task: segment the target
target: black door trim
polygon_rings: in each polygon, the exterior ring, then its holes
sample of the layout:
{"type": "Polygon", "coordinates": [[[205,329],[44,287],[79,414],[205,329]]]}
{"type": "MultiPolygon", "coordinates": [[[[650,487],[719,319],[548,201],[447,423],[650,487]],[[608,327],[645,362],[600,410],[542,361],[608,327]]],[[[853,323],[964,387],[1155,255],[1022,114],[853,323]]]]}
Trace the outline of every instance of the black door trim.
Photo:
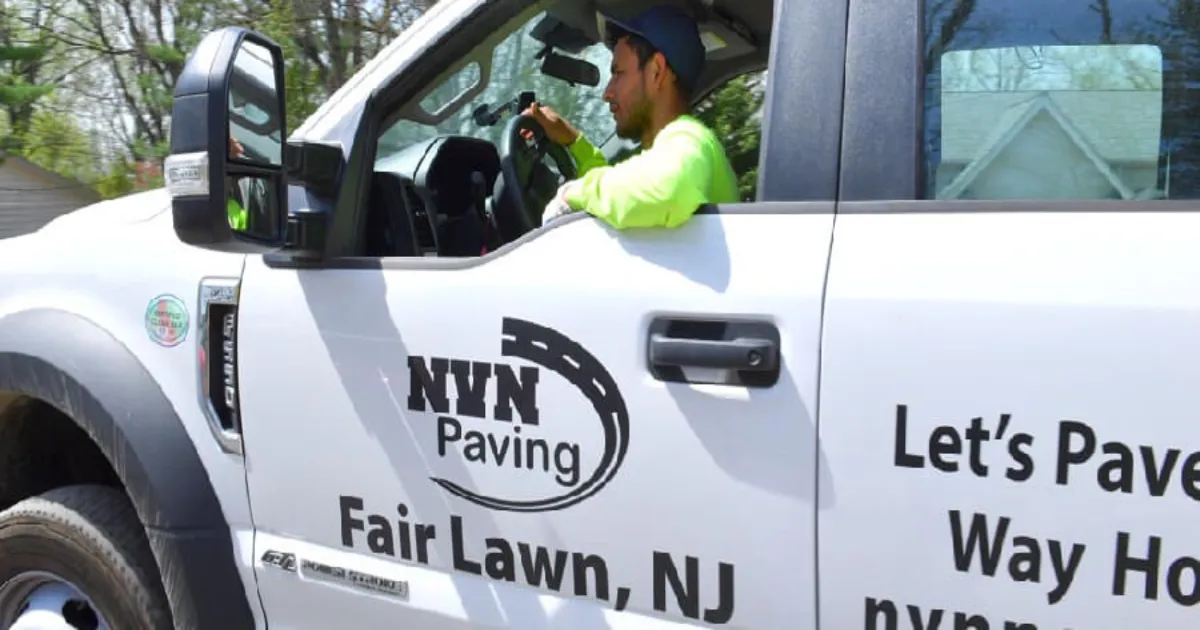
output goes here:
{"type": "Polygon", "coordinates": [[[846,81],[842,157],[839,201],[917,199],[924,166],[919,143],[923,133],[922,65],[923,51],[921,19],[922,0],[850,0],[846,61],[846,81]]]}
{"type": "Polygon", "coordinates": [[[808,2],[774,0],[774,25],[768,69],[758,189],[760,201],[827,201],[837,198],[839,155],[841,151],[846,49],[847,0],[808,2]]]}

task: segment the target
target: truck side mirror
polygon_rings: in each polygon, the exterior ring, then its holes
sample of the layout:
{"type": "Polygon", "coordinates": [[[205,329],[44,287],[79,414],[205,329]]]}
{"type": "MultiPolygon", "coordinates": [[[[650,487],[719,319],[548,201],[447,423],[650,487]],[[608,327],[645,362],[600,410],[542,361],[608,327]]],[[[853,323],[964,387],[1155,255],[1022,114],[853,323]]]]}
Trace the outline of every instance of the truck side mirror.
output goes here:
{"type": "Polygon", "coordinates": [[[248,253],[270,251],[284,245],[287,210],[287,179],[284,156],[286,138],[285,94],[282,52],[277,44],[255,31],[231,26],[206,35],[190,56],[176,84],[172,114],[169,155],[164,162],[165,183],[172,196],[174,226],[177,236],[187,244],[219,251],[248,253]]]}

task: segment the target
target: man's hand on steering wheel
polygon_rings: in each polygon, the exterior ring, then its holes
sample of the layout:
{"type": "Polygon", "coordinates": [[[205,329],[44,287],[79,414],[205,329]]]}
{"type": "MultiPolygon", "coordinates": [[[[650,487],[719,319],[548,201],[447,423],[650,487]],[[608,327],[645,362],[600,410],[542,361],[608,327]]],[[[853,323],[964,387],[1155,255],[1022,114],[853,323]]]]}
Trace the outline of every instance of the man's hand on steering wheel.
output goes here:
{"type": "MultiPolygon", "coordinates": [[[[569,146],[577,140],[581,132],[551,108],[535,102],[522,113],[534,119],[544,130],[547,138],[554,143],[564,146],[569,146]]],[[[530,132],[526,131],[522,134],[528,141],[533,136],[530,132]]]]}
{"type": "MultiPolygon", "coordinates": [[[[565,147],[574,143],[582,133],[550,107],[535,102],[522,113],[530,117],[540,125],[544,131],[547,139],[554,143],[565,147]]],[[[567,188],[576,182],[568,181],[561,186],[553,199],[543,210],[542,221],[543,226],[558,217],[573,212],[566,201],[566,194],[567,188]]],[[[526,140],[530,140],[534,137],[532,132],[525,130],[522,135],[526,140]]]]}
{"type": "MultiPolygon", "coordinates": [[[[580,136],[580,132],[548,108],[534,104],[508,122],[500,144],[501,177],[499,186],[494,196],[495,204],[494,210],[498,229],[506,243],[543,224],[548,205],[563,201],[562,188],[558,182],[565,180],[569,182],[577,177],[577,169],[568,146],[580,136]]],[[[570,211],[564,202],[555,214],[570,211]]]]}

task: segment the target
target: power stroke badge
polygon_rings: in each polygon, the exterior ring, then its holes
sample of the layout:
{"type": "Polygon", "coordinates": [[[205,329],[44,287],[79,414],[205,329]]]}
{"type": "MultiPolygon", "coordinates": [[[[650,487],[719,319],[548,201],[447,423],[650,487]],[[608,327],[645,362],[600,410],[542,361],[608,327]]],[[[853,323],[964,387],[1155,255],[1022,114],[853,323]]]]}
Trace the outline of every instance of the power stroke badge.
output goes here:
{"type": "Polygon", "coordinates": [[[551,328],[517,318],[503,318],[501,327],[500,356],[514,361],[491,362],[467,358],[409,356],[410,389],[407,401],[408,410],[435,415],[431,428],[439,457],[506,472],[502,483],[490,484],[491,490],[471,489],[462,484],[477,474],[455,481],[443,475],[431,479],[450,494],[497,511],[534,512],[562,510],[595,496],[615,477],[625,458],[629,441],[629,419],[626,404],[615,381],[600,361],[576,341],[551,328]],[[539,394],[548,372],[557,376],[551,405],[539,407],[539,394]],[[590,413],[595,415],[594,429],[586,429],[590,413]],[[581,444],[580,437],[592,438],[581,444]]]}

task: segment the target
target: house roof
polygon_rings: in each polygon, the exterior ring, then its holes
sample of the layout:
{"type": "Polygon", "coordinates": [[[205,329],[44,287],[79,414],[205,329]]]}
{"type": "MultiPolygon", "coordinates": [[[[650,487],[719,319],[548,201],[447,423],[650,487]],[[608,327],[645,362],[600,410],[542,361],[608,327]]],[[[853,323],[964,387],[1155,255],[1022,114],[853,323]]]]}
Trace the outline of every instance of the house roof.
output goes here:
{"type": "MultiPolygon", "coordinates": [[[[100,200],[101,196],[94,188],[82,182],[59,174],[42,167],[21,156],[7,154],[0,150],[0,167],[12,167],[19,170],[21,174],[37,179],[29,182],[28,186],[18,186],[23,190],[37,191],[48,190],[62,190],[77,197],[81,200],[89,203],[100,200]]],[[[6,184],[5,188],[14,188],[6,184]]]]}
{"type": "MultiPolygon", "coordinates": [[[[1136,194],[1120,178],[1083,131],[1062,110],[1058,103],[1048,93],[1040,93],[1032,99],[1012,107],[1005,111],[968,166],[940,193],[938,197],[957,198],[1020,133],[1027,125],[1041,114],[1051,117],[1084,155],[1123,198],[1131,198],[1136,194]]],[[[1157,160],[1157,147],[1154,156],[1157,160]]]]}
{"type": "Polygon", "coordinates": [[[101,196],[91,187],[42,168],[18,156],[6,155],[0,165],[0,238],[18,235],[35,231],[54,218],[100,200],[101,196]]]}
{"type": "Polygon", "coordinates": [[[1004,135],[1019,121],[1026,121],[1031,107],[1040,102],[1052,103],[1058,115],[1065,119],[1099,158],[1106,163],[1158,163],[1162,114],[1162,95],[1156,90],[1055,90],[1036,91],[946,92],[941,95],[941,162],[946,163],[969,163],[983,156],[995,144],[995,139],[1004,135]]]}

